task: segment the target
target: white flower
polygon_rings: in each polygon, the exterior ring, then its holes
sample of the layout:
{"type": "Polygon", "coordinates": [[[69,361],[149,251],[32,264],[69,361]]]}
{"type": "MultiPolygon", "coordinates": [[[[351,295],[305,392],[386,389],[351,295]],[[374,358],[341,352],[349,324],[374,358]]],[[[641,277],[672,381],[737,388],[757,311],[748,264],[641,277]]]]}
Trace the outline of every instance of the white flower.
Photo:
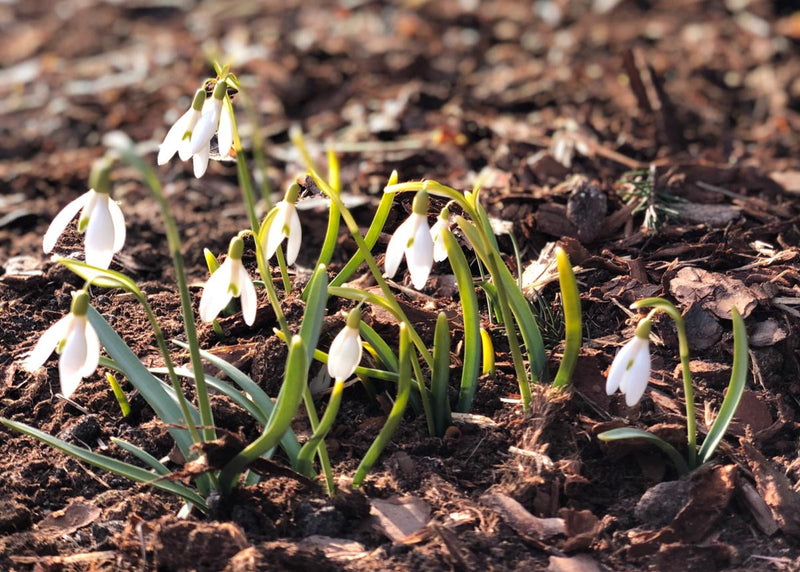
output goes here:
{"type": "Polygon", "coordinates": [[[225,113],[222,113],[223,105],[226,95],[227,85],[225,81],[218,81],[215,87],[211,98],[205,101],[200,118],[191,134],[189,149],[189,153],[193,158],[194,173],[197,178],[201,178],[205,174],[210,156],[210,143],[213,136],[219,130],[218,141],[219,151],[222,156],[227,156],[231,149],[233,138],[233,129],[229,106],[225,105],[225,113]]]}
{"type": "Polygon", "coordinates": [[[390,278],[394,276],[404,255],[406,260],[412,283],[416,289],[423,289],[431,270],[434,259],[434,245],[427,219],[428,195],[426,191],[419,191],[414,200],[412,213],[407,220],[400,225],[392,236],[387,247],[385,258],[385,271],[390,278]]]}
{"type": "Polygon", "coordinates": [[[284,200],[278,202],[274,207],[277,211],[270,223],[263,246],[267,260],[272,257],[283,240],[287,238],[286,262],[290,265],[294,263],[300,250],[302,238],[302,229],[296,206],[297,197],[299,192],[299,186],[295,183],[287,190],[284,200]]]}
{"type": "Polygon", "coordinates": [[[242,263],[243,243],[242,239],[237,236],[232,239],[230,244],[227,258],[223,263],[211,276],[205,284],[201,298],[199,309],[201,319],[206,322],[212,322],[218,315],[230,302],[233,297],[239,297],[245,322],[248,325],[252,325],[255,319],[257,307],[257,299],[255,289],[251,279],[242,263]]]}
{"type": "Polygon", "coordinates": [[[78,228],[85,231],[85,257],[87,264],[97,267],[107,269],[110,265],[113,255],[123,247],[126,236],[125,221],[121,210],[115,202],[109,199],[109,192],[99,192],[92,189],[66,205],[54,218],[44,236],[43,249],[46,254],[52,251],[59,237],[76,214],[81,211],[78,228]]]}
{"type": "Polygon", "coordinates": [[[328,362],[328,374],[336,380],[349,378],[355,371],[361,360],[363,350],[359,332],[360,310],[356,308],[350,312],[346,325],[334,339],[330,347],[328,362]]]}
{"type": "Polygon", "coordinates": [[[611,396],[618,388],[625,396],[627,406],[633,406],[641,399],[648,385],[651,367],[651,360],[649,348],[650,319],[641,321],[637,328],[635,337],[627,342],[616,355],[609,370],[606,387],[607,394],[611,396]]]}
{"type": "Polygon", "coordinates": [[[177,152],[181,160],[187,160],[191,155],[191,135],[200,118],[206,99],[205,89],[201,89],[196,92],[191,107],[172,125],[160,146],[157,161],[158,165],[165,165],[177,152]]]}
{"type": "Polygon", "coordinates": [[[24,369],[31,372],[42,366],[54,350],[60,352],[59,365],[59,374],[62,394],[66,399],[71,396],[82,379],[92,374],[98,366],[100,354],[100,344],[97,336],[86,316],[88,309],[88,296],[84,291],[74,294],[71,312],[62,318],[46,330],[23,363],[24,369]]]}
{"type": "Polygon", "coordinates": [[[433,260],[436,262],[441,262],[447,259],[447,252],[444,241],[443,233],[445,229],[449,229],[449,211],[446,206],[441,212],[435,224],[431,227],[430,232],[433,242],[433,260]]]}

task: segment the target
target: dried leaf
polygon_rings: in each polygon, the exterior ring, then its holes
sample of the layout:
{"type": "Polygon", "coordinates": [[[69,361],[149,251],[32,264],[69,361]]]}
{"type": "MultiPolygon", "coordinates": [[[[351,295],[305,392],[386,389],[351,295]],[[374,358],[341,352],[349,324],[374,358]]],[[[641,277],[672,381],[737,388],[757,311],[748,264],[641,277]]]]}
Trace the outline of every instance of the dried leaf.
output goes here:
{"type": "Polygon", "coordinates": [[[48,538],[55,538],[70,534],[94,522],[102,513],[101,509],[91,504],[78,501],[74,502],[63,509],[52,513],[46,517],[39,523],[37,533],[40,536],[48,538]]]}
{"type": "Polygon", "coordinates": [[[698,302],[707,310],[719,317],[725,319],[731,319],[731,308],[736,307],[742,317],[747,318],[757,305],[757,299],[746,285],[740,280],[722,274],[709,272],[700,268],[686,267],[679,270],[670,282],[669,287],[671,293],[684,305],[688,305],[694,302],[698,302]]]}
{"type": "Polygon", "coordinates": [[[563,518],[542,518],[534,516],[515,500],[502,493],[487,493],[480,497],[480,502],[498,513],[505,522],[520,534],[540,540],[544,540],[560,534],[565,534],[565,524],[563,518]]]}
{"type": "Polygon", "coordinates": [[[399,542],[426,526],[430,519],[431,508],[423,499],[412,496],[396,497],[387,500],[377,499],[370,499],[371,508],[370,513],[375,519],[375,526],[386,536],[394,542],[399,542]]]}

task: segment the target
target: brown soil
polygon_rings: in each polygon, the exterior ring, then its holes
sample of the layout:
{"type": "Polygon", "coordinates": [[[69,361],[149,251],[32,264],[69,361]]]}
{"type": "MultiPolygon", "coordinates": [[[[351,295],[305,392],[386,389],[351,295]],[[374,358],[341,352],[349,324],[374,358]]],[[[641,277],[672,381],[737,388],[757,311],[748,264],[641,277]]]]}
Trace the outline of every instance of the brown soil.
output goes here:
{"type": "MultiPolygon", "coordinates": [[[[361,491],[329,500],[315,484],[277,473],[212,510],[211,518],[179,520],[177,499],[89,467],[5,428],[0,430],[0,569],[7,570],[586,570],[797,570],[800,532],[797,324],[800,167],[800,15],[783,2],[684,0],[679,2],[495,1],[266,3],[135,0],[124,3],[30,0],[0,5],[0,185],[0,416],[24,422],[97,451],[131,461],[109,438],[121,436],[160,458],[171,453],[170,436],[138,395],[124,420],[103,375],[87,378],[69,403],[59,398],[56,360],[32,375],[18,365],[40,334],[69,309],[70,292],[81,282],[41,252],[41,236],[62,205],[84,192],[91,162],[103,153],[99,138],[118,128],[140,143],[154,165],[157,144],[209,70],[207,54],[228,53],[260,119],[271,185],[279,190],[304,170],[288,141],[289,126],[300,123],[310,142],[331,142],[341,157],[344,189],[366,201],[353,212],[367,226],[386,176],[396,168],[402,180],[432,178],[467,189],[482,171],[489,214],[512,223],[525,268],[550,241],[561,240],[578,266],[586,334],[571,393],[557,397],[537,388],[531,417],[500,398],[515,397],[516,386],[501,332],[490,328],[498,348],[498,376],[481,380],[474,411],[495,423],[458,423],[444,439],[428,437],[423,419],[409,414],[361,491]],[[601,446],[595,435],[627,421],[681,446],[683,410],[676,337],[668,320],[657,320],[651,390],[634,409],[604,392],[604,372],[637,321],[625,310],[634,299],[662,294],[676,301],[689,322],[698,403],[712,419],[722,400],[732,360],[731,303],[746,313],[753,369],[741,411],[715,462],[668,492],[650,487],[677,475],[659,454],[641,445],[601,446]],[[392,542],[370,514],[370,502],[397,496],[414,497],[430,510],[430,521],[405,540],[392,542]],[[636,169],[652,175],[661,215],[654,231],[620,199],[621,179],[636,169]],[[551,537],[539,528],[555,516],[566,528],[551,537]],[[656,500],[649,510],[634,510],[644,492],[656,500]]],[[[197,284],[206,278],[202,248],[223,252],[231,235],[247,225],[232,163],[213,163],[202,181],[192,178],[189,166],[175,162],[159,170],[183,236],[189,275],[197,284]]],[[[115,170],[113,193],[127,215],[128,241],[112,267],[134,276],[149,297],[168,338],[183,338],[180,310],[162,224],[134,170],[115,170]]],[[[272,336],[273,318],[263,296],[256,325],[248,329],[238,315],[222,320],[223,339],[202,325],[201,342],[235,362],[274,396],[280,382],[286,349],[272,336]]],[[[382,423],[384,410],[356,386],[348,390],[330,443],[336,475],[351,476],[382,423]]],[[[148,366],[160,361],[144,315],[130,297],[97,289],[92,302],[148,366]]],[[[446,276],[432,279],[421,297],[401,293],[429,335],[438,309],[458,309],[446,276]]],[[[554,370],[560,357],[561,319],[555,282],[542,286],[542,320],[554,370]]],[[[314,264],[327,214],[313,207],[301,213],[306,239],[297,268],[314,264]]],[[[244,412],[215,395],[216,424],[252,440],[260,429],[244,412]]],[[[332,300],[322,342],[327,344],[343,322],[332,300]]],[[[56,248],[62,254],[80,250],[82,237],[70,230],[56,248]]],[[[410,197],[401,197],[386,227],[393,230],[408,210],[410,197]]],[[[343,232],[334,264],[345,262],[355,247],[343,232]]],[[[292,293],[284,308],[295,327],[303,309],[292,293]]],[[[508,237],[500,237],[511,267],[518,272],[508,237]]],[[[380,332],[393,335],[377,314],[366,314],[380,332]]],[[[308,424],[299,416],[294,429],[305,437],[308,424]]]]}

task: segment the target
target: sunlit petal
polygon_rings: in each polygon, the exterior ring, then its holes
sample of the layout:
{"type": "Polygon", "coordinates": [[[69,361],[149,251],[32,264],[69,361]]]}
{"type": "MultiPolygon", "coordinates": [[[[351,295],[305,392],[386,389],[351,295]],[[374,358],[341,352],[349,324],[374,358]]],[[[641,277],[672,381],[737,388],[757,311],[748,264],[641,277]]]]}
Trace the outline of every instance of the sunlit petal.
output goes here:
{"type": "Polygon", "coordinates": [[[287,216],[289,227],[289,234],[287,242],[287,249],[286,260],[289,265],[293,264],[298,256],[302,241],[302,228],[297,210],[293,204],[287,204],[287,216]]]}
{"type": "Polygon", "coordinates": [[[199,312],[201,319],[205,322],[212,322],[228,304],[232,298],[232,294],[230,290],[232,263],[232,258],[227,258],[223,263],[211,276],[205,284],[201,297],[199,312]]]}
{"type": "Polygon", "coordinates": [[[225,101],[219,121],[218,131],[217,132],[219,152],[223,158],[228,156],[232,147],[233,141],[233,128],[231,116],[232,110],[229,105],[225,101]]]}
{"type": "Polygon", "coordinates": [[[447,257],[447,252],[445,246],[444,240],[442,235],[443,231],[447,226],[447,222],[445,220],[439,219],[430,230],[433,243],[433,260],[436,262],[444,261],[447,257]]]}
{"type": "Polygon", "coordinates": [[[636,339],[635,337],[627,342],[618,352],[615,357],[610,368],[607,379],[606,388],[607,395],[611,395],[620,388],[621,383],[627,371],[629,362],[637,349],[637,344],[634,343],[636,339]]]}
{"type": "Polygon", "coordinates": [[[424,287],[431,270],[433,262],[433,243],[428,225],[423,215],[416,215],[424,218],[418,222],[412,245],[406,249],[406,259],[413,286],[418,290],[424,287]]]}
{"type": "Polygon", "coordinates": [[[157,161],[158,165],[164,165],[171,159],[178,150],[181,144],[184,135],[189,128],[189,124],[196,112],[190,108],[187,112],[182,115],[172,126],[169,130],[160,146],[157,161]]]}
{"type": "Polygon", "coordinates": [[[86,341],[87,352],[86,353],[86,360],[80,372],[82,378],[90,376],[98,367],[100,355],[100,343],[97,335],[94,329],[84,316],[84,334],[86,341]]]}
{"type": "Polygon", "coordinates": [[[108,206],[113,223],[114,233],[114,238],[112,250],[115,253],[120,251],[124,245],[126,238],[126,227],[123,213],[118,204],[114,200],[109,200],[108,206]]]}
{"type": "Polygon", "coordinates": [[[284,201],[280,201],[276,206],[278,210],[272,221],[267,233],[266,242],[264,249],[267,260],[272,257],[285,236],[283,229],[287,221],[287,214],[288,204],[284,201]]]}
{"type": "Polygon", "coordinates": [[[395,275],[405,252],[408,243],[414,230],[414,222],[411,217],[397,227],[387,246],[385,257],[385,272],[390,278],[395,275]]]}
{"type": "Polygon", "coordinates": [[[255,319],[257,308],[257,297],[254,285],[246,269],[240,265],[239,272],[240,275],[239,279],[240,299],[244,321],[248,325],[252,325],[255,319]]]}
{"type": "Polygon", "coordinates": [[[191,154],[194,155],[201,151],[210,141],[217,129],[220,119],[221,101],[215,100],[208,110],[204,105],[204,110],[191,136],[191,154]]]}
{"type": "Polygon", "coordinates": [[[345,379],[351,376],[361,361],[362,353],[362,346],[360,337],[357,329],[345,326],[334,339],[329,350],[328,371],[329,375],[335,379],[345,379]]]}
{"type": "Polygon", "coordinates": [[[86,203],[95,191],[88,191],[66,205],[54,218],[44,236],[43,243],[43,251],[47,253],[51,252],[60,236],[63,232],[69,223],[86,203]]]}
{"type": "Polygon", "coordinates": [[[72,314],[67,314],[52,325],[44,332],[28,356],[23,362],[23,368],[27,371],[31,372],[42,366],[53,352],[56,347],[67,335],[72,319],[72,314]]]}
{"type": "Polygon", "coordinates": [[[108,194],[99,194],[95,207],[89,215],[89,222],[86,230],[85,247],[86,262],[92,266],[107,269],[110,265],[114,252],[114,223],[108,206],[109,202],[108,194]]]}
{"type": "Polygon", "coordinates": [[[61,392],[66,397],[70,397],[77,387],[82,377],[81,373],[83,370],[87,360],[87,342],[83,325],[81,318],[74,317],[72,321],[63,348],[59,361],[59,374],[61,385],[61,392]]]}
{"type": "Polygon", "coordinates": [[[193,155],[193,171],[196,178],[202,178],[206,171],[208,166],[210,155],[210,143],[207,143],[202,149],[193,155]]]}
{"type": "Polygon", "coordinates": [[[635,338],[645,343],[637,345],[637,350],[633,357],[633,362],[627,372],[620,387],[626,398],[626,403],[629,407],[635,405],[642,397],[648,385],[651,367],[651,359],[647,340],[643,340],[635,338]]]}

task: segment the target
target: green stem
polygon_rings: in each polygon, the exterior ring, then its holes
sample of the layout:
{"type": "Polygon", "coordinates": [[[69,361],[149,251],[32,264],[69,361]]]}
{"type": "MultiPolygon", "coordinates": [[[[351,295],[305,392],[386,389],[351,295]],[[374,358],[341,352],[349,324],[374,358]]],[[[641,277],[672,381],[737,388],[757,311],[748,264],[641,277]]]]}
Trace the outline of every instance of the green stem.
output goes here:
{"type": "MultiPolygon", "coordinates": [[[[335,494],[335,481],[326,446],[322,439],[318,439],[312,450],[316,450],[326,481],[326,486],[329,496],[333,497],[335,494]]],[[[315,434],[319,431],[320,423],[309,387],[307,383],[303,389],[303,399],[312,430],[315,434]]],[[[303,470],[298,472],[306,474],[303,470]]]]}
{"type": "Polygon", "coordinates": [[[411,384],[411,357],[408,329],[405,323],[401,323],[399,341],[399,374],[397,396],[394,404],[386,422],[375,440],[363,458],[354,476],[352,485],[355,489],[360,486],[395,432],[401,421],[409,399],[411,384]]]}
{"type": "Polygon", "coordinates": [[[582,340],[582,327],[580,297],[572,265],[565,251],[559,247],[556,251],[558,273],[564,311],[565,329],[565,343],[563,356],[557,373],[553,383],[553,388],[564,389],[570,382],[577,362],[582,340]]]}
{"type": "MultiPolygon", "coordinates": [[[[344,379],[337,379],[334,383],[328,405],[322,418],[310,439],[303,445],[297,458],[296,467],[296,471],[308,477],[314,477],[314,472],[311,464],[314,453],[332,428],[340,407],[344,385],[344,379]]],[[[329,494],[334,491],[331,487],[335,486],[332,480],[328,482],[329,494]]],[[[322,446],[319,451],[326,450],[322,446]]]]}
{"type": "Polygon", "coordinates": [[[696,440],[697,436],[696,423],[696,413],[692,377],[691,378],[688,338],[686,334],[685,323],[678,309],[670,302],[662,298],[647,298],[636,302],[630,307],[637,309],[651,307],[667,314],[675,322],[679,343],[679,349],[685,398],[685,405],[687,421],[687,460],[690,467],[696,467],[697,451],[696,440]]]}

